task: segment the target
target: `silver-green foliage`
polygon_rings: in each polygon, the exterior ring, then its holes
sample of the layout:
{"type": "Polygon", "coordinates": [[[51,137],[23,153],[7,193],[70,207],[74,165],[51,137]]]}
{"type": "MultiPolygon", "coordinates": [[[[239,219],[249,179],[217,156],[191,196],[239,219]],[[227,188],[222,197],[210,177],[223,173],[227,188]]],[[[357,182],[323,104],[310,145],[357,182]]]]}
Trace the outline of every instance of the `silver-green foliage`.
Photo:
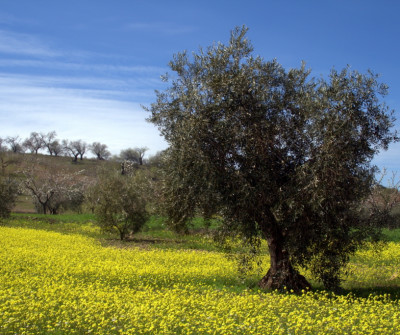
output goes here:
{"type": "Polygon", "coordinates": [[[286,70],[275,60],[267,61],[252,55],[253,48],[246,37],[247,28],[237,28],[232,33],[228,45],[218,43],[189,57],[186,52],[176,54],[170,64],[174,75],[164,79],[171,84],[164,92],[157,92],[157,100],[148,110],[151,114],[150,121],[157,125],[170,146],[166,154],[164,199],[171,226],[183,230],[187,221],[201,208],[208,216],[215,214],[223,218],[222,236],[236,235],[256,247],[262,238],[268,241],[271,263],[270,270],[260,283],[264,287],[301,289],[310,285],[296,272],[300,266],[309,267],[328,289],[337,287],[340,281],[340,271],[360,241],[375,230],[367,216],[360,216],[360,204],[369,193],[374,177],[374,166],[370,163],[375,154],[395,140],[397,135],[390,130],[394,121],[393,114],[381,100],[388,88],[377,81],[377,76],[370,72],[363,74],[346,68],[341,71],[332,70],[328,78],[313,79],[305,66],[286,70]]]}
{"type": "Polygon", "coordinates": [[[94,193],[97,198],[95,209],[95,213],[98,223],[105,231],[114,232],[118,232],[121,240],[128,238],[132,234],[137,233],[143,226],[148,218],[146,207],[145,192],[145,186],[140,175],[123,175],[117,172],[103,172],[100,176],[97,184],[94,189],[94,193]]]}

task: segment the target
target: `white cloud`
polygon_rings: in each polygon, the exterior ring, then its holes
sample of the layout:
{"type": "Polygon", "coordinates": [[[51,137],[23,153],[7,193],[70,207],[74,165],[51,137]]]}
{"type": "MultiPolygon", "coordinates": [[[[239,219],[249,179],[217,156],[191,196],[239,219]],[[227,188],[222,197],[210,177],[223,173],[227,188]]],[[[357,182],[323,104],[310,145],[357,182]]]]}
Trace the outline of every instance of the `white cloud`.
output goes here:
{"type": "Polygon", "coordinates": [[[105,64],[88,64],[69,62],[41,60],[25,59],[16,59],[4,58],[0,60],[0,66],[5,68],[10,67],[35,68],[43,68],[57,70],[69,70],[97,72],[105,73],[106,72],[110,72],[114,73],[117,72],[135,74],[142,74],[146,75],[153,74],[161,74],[165,73],[168,69],[162,67],[148,66],[124,66],[105,64]]]}
{"type": "Polygon", "coordinates": [[[0,30],[0,53],[26,55],[44,57],[53,57],[58,55],[35,36],[28,34],[17,33],[3,30],[0,30]]]}
{"type": "Polygon", "coordinates": [[[138,102],[122,101],[100,90],[44,86],[45,78],[16,77],[2,75],[0,79],[0,121],[2,127],[0,137],[12,135],[18,135],[23,138],[27,137],[31,131],[46,132],[56,130],[59,139],[81,139],[90,143],[96,141],[107,144],[111,151],[116,155],[123,148],[138,146],[148,146],[151,154],[165,148],[166,144],[160,136],[156,128],[145,121],[147,114],[140,106],[138,102]]]}

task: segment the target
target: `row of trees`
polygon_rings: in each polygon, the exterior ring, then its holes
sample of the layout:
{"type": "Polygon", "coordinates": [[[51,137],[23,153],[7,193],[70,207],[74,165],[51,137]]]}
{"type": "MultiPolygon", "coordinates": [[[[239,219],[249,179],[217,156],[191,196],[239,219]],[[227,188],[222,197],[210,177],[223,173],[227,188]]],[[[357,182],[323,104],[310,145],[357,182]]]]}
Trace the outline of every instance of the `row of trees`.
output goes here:
{"type": "Polygon", "coordinates": [[[19,136],[9,136],[4,138],[0,138],[0,151],[8,150],[14,153],[23,153],[27,151],[31,152],[33,154],[38,154],[40,151],[45,150],[52,156],[69,155],[73,157],[74,161],[78,161],[78,156],[82,160],[85,154],[89,151],[95,155],[97,159],[102,160],[107,159],[112,156],[106,145],[98,142],[93,142],[91,145],[81,140],[70,141],[68,140],[60,140],[56,138],[57,134],[54,130],[46,134],[35,132],[31,132],[30,136],[23,141],[19,136]]]}
{"type": "MultiPolygon", "coordinates": [[[[55,131],[46,133],[31,132],[30,136],[24,140],[17,136],[0,137],[0,151],[9,151],[13,153],[23,153],[27,151],[33,154],[37,154],[41,151],[46,151],[51,156],[71,156],[74,162],[78,162],[78,159],[83,160],[84,156],[89,152],[93,154],[98,160],[107,160],[113,157],[112,156],[107,145],[99,142],[94,142],[89,144],[82,140],[60,140],[56,138],[57,135],[55,131]]],[[[149,148],[146,147],[137,147],[121,150],[119,157],[114,155],[113,159],[118,160],[135,162],[140,165],[144,164],[144,157],[149,148]]]]}

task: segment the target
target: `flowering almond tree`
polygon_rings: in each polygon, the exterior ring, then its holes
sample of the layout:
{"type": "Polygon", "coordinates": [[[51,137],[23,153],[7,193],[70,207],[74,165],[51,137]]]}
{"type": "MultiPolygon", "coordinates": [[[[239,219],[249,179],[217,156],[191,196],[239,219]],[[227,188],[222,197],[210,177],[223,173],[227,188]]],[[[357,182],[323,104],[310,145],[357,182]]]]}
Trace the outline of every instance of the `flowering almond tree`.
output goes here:
{"type": "Polygon", "coordinates": [[[26,189],[30,192],[35,204],[39,206],[44,214],[57,214],[62,207],[66,207],[70,202],[82,202],[83,200],[84,189],[87,182],[87,177],[83,176],[82,171],[71,173],[58,169],[53,169],[49,167],[43,167],[37,164],[32,164],[30,167],[23,170],[24,179],[23,184],[26,189]]]}

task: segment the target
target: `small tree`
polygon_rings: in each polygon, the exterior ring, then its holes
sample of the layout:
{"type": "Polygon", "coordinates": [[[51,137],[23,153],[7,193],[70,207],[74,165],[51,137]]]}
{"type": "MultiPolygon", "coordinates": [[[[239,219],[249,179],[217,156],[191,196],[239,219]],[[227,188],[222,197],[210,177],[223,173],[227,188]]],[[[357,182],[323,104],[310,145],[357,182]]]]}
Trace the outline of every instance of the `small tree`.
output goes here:
{"type": "Polygon", "coordinates": [[[23,145],[21,143],[21,139],[18,137],[20,136],[10,136],[6,138],[5,142],[9,144],[10,148],[10,150],[14,153],[23,153],[24,151],[23,145]]]}
{"type": "Polygon", "coordinates": [[[123,176],[118,173],[105,173],[101,174],[96,190],[98,200],[96,205],[95,212],[98,224],[106,231],[113,232],[118,231],[121,241],[140,230],[147,220],[148,216],[146,209],[146,203],[143,197],[144,191],[139,179],[135,176],[123,176]]]}
{"type": "Polygon", "coordinates": [[[32,132],[28,138],[23,142],[23,146],[32,153],[38,154],[38,151],[44,147],[45,145],[42,135],[36,132],[32,132]]]}
{"type": "Polygon", "coordinates": [[[134,162],[140,165],[143,165],[143,159],[145,154],[148,149],[147,147],[137,147],[135,148],[130,148],[123,150],[121,150],[120,157],[123,160],[134,162]]]}
{"type": "MultiPolygon", "coordinates": [[[[40,134],[42,140],[43,146],[47,148],[48,151],[51,156],[54,154],[55,154],[54,150],[55,144],[56,142],[59,146],[59,142],[55,139],[57,135],[55,131],[52,131],[46,134],[40,134]]],[[[58,154],[61,152],[56,153],[58,154]]]]}
{"type": "Polygon", "coordinates": [[[90,151],[95,155],[98,160],[104,160],[108,159],[111,155],[110,151],[108,150],[107,145],[99,143],[100,142],[93,142],[90,146],[90,151]]]}
{"type": "Polygon", "coordinates": [[[370,193],[375,171],[371,161],[375,154],[398,138],[391,130],[394,121],[393,114],[379,99],[386,94],[387,87],[379,83],[372,72],[364,75],[347,68],[340,72],[332,70],[328,80],[308,78],[310,73],[304,66],[287,71],[275,61],[266,62],[261,58],[252,56],[252,46],[246,38],[246,28],[237,28],[232,33],[229,44],[216,44],[194,55],[191,61],[185,52],[175,55],[169,66],[176,73],[169,88],[162,92],[157,92],[157,101],[148,109],[151,113],[150,121],[157,125],[170,146],[166,156],[164,197],[171,225],[180,230],[200,208],[208,215],[214,213],[222,217],[221,236],[237,236],[256,249],[262,238],[269,244],[270,268],[259,284],[262,288],[277,289],[287,288],[298,291],[311,286],[299,272],[299,267],[308,267],[327,289],[334,289],[339,286],[341,270],[364,237],[369,233],[372,222],[360,215],[360,205],[370,193]]]}
{"type": "Polygon", "coordinates": [[[15,204],[19,191],[18,185],[16,181],[8,177],[2,176],[0,174],[0,220],[9,217],[11,211],[15,204]]]}
{"type": "Polygon", "coordinates": [[[22,171],[24,176],[23,184],[30,193],[38,211],[44,214],[58,214],[61,209],[66,209],[72,206],[75,210],[83,201],[84,190],[86,183],[86,177],[82,175],[82,171],[74,173],[69,173],[65,171],[46,166],[41,165],[36,161],[29,161],[26,168],[22,171]]]}
{"type": "Polygon", "coordinates": [[[399,206],[400,202],[400,180],[397,178],[395,172],[391,177],[386,179],[388,173],[384,170],[372,189],[371,195],[367,198],[363,205],[365,214],[371,217],[375,222],[379,222],[383,227],[391,229],[398,228],[400,227],[400,210],[399,206]],[[386,187],[381,185],[385,178],[386,187]]]}
{"type": "Polygon", "coordinates": [[[64,147],[60,144],[58,140],[53,140],[49,145],[49,149],[48,149],[51,154],[52,155],[56,156],[56,157],[60,155],[65,151],[64,147]]]}
{"type": "Polygon", "coordinates": [[[80,160],[83,160],[83,157],[86,152],[87,148],[87,143],[81,140],[77,140],[72,142],[72,145],[78,153],[80,157],[80,160]]]}
{"type": "Polygon", "coordinates": [[[73,158],[73,162],[76,163],[77,163],[78,159],[79,154],[80,156],[80,152],[77,148],[77,145],[78,141],[73,141],[63,140],[62,143],[62,147],[64,152],[71,155],[73,158]]]}

